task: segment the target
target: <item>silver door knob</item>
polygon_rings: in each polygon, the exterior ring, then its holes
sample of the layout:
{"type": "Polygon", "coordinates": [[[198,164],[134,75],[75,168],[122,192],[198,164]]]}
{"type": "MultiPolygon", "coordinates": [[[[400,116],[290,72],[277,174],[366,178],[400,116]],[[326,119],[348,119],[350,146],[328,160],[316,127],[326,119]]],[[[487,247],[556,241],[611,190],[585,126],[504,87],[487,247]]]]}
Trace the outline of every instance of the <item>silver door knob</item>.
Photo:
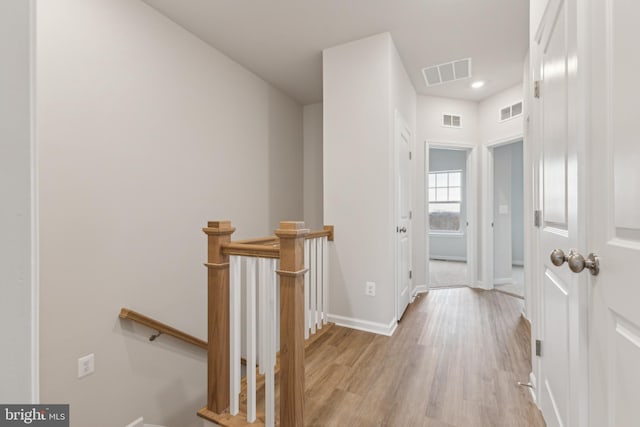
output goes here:
{"type": "Polygon", "coordinates": [[[591,253],[588,255],[586,259],[580,254],[576,252],[569,255],[568,261],[569,267],[573,272],[578,273],[582,272],[585,268],[589,269],[590,273],[595,276],[599,274],[599,259],[595,254],[591,253]]]}
{"type": "Polygon", "coordinates": [[[550,259],[553,265],[557,266],[561,266],[564,262],[568,261],[568,257],[564,252],[562,249],[555,249],[551,252],[550,257],[550,259]]]}
{"type": "Polygon", "coordinates": [[[571,271],[577,273],[582,272],[586,267],[590,272],[594,276],[599,274],[599,258],[591,252],[586,259],[574,249],[571,249],[569,254],[567,256],[562,249],[554,249],[550,255],[550,259],[553,265],[560,266],[565,262],[567,262],[571,271]]]}

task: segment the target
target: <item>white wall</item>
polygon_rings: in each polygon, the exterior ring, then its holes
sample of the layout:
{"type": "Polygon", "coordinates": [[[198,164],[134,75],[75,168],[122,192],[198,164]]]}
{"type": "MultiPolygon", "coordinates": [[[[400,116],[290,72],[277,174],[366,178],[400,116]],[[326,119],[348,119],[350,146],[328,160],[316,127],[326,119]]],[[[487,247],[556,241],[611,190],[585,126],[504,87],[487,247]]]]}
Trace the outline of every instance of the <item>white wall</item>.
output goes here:
{"type": "Polygon", "coordinates": [[[416,151],[415,188],[413,249],[414,283],[420,286],[426,286],[428,281],[426,274],[427,265],[429,257],[427,242],[427,223],[426,196],[427,192],[426,183],[426,175],[428,163],[428,152],[425,148],[427,142],[443,147],[477,146],[479,141],[478,102],[426,96],[418,96],[416,122],[416,151]],[[446,128],[442,126],[442,116],[444,112],[462,115],[462,127],[458,129],[452,128],[446,128]]]}
{"type": "Polygon", "coordinates": [[[324,176],[324,222],[336,226],[336,240],[330,251],[330,311],[336,321],[348,322],[355,326],[388,333],[395,324],[394,292],[395,288],[394,266],[393,171],[393,111],[398,109],[413,130],[411,105],[415,105],[415,93],[397,57],[390,35],[386,33],[328,49],[323,52],[324,176]],[[365,284],[368,280],[377,283],[377,293],[375,297],[364,296],[365,284]]]}
{"type": "MultiPolygon", "coordinates": [[[[501,122],[499,118],[499,109],[523,100],[523,85],[520,83],[486,99],[478,105],[480,138],[481,142],[478,155],[480,166],[478,180],[480,184],[478,194],[478,201],[487,199],[487,190],[494,187],[488,172],[491,168],[491,163],[489,159],[489,152],[490,146],[510,141],[515,141],[522,138],[524,130],[523,125],[523,115],[501,122]]],[[[491,267],[495,263],[491,259],[494,252],[489,236],[493,234],[492,222],[494,214],[492,204],[485,203],[484,206],[479,206],[480,218],[479,236],[478,237],[479,263],[478,280],[484,288],[491,288],[493,284],[485,279],[492,275],[491,267]]]]}
{"type": "Polygon", "coordinates": [[[512,209],[512,263],[515,265],[523,265],[524,261],[524,187],[523,154],[523,141],[511,144],[511,151],[512,193],[511,197],[512,209]]]}
{"type": "Polygon", "coordinates": [[[305,224],[310,228],[314,230],[322,229],[323,224],[323,129],[322,102],[304,106],[303,111],[304,149],[303,151],[304,163],[304,216],[305,224]]]}
{"type": "Polygon", "coordinates": [[[122,426],[143,415],[148,423],[172,426],[200,426],[195,412],[206,404],[206,352],[164,336],[150,344],[149,330],[118,319],[119,308],[130,307],[200,337],[206,337],[206,238],[201,230],[207,220],[230,219],[238,227],[237,238],[270,234],[279,219],[302,218],[302,107],[274,88],[139,1],[118,0],[38,2],[38,120],[40,168],[41,286],[41,401],[71,403],[73,426],[122,426]],[[96,353],[96,373],[80,380],[76,379],[76,359],[88,353],[96,353]]]}
{"type": "Polygon", "coordinates": [[[511,165],[512,161],[511,145],[498,147],[493,150],[494,166],[493,170],[494,194],[493,201],[494,245],[494,283],[505,283],[510,281],[512,277],[512,173],[511,165]]]}
{"type": "Polygon", "coordinates": [[[489,144],[507,139],[513,136],[521,136],[523,133],[523,114],[512,119],[504,121],[499,121],[499,110],[502,108],[523,100],[523,88],[522,83],[519,83],[482,101],[479,105],[479,115],[481,138],[483,144],[489,144]]]}
{"type": "Polygon", "coordinates": [[[449,260],[466,261],[467,257],[467,235],[466,231],[467,207],[466,199],[467,191],[466,181],[467,169],[467,154],[466,150],[440,149],[429,149],[429,172],[460,170],[462,171],[462,190],[460,220],[461,228],[459,233],[429,231],[429,255],[430,259],[440,259],[449,260]]]}
{"type": "Polygon", "coordinates": [[[0,284],[2,291],[0,302],[0,335],[2,339],[2,349],[0,353],[0,403],[25,403],[37,400],[37,389],[33,383],[37,376],[37,366],[32,363],[32,357],[37,355],[37,344],[32,341],[38,337],[32,329],[34,309],[31,299],[36,297],[34,284],[37,278],[32,272],[32,240],[35,230],[32,224],[32,211],[35,207],[32,198],[32,148],[31,87],[32,3],[24,0],[7,0],[0,3],[0,51],[2,55],[2,70],[0,74],[0,172],[0,194],[2,206],[0,210],[0,284]]]}

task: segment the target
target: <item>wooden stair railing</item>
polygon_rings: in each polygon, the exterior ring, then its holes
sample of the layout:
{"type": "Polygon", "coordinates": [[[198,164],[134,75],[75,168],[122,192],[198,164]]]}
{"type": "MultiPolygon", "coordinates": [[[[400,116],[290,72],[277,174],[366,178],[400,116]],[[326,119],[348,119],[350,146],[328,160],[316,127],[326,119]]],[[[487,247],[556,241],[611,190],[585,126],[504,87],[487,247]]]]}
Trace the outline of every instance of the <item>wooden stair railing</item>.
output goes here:
{"type": "Polygon", "coordinates": [[[280,404],[279,422],[281,426],[304,426],[304,357],[306,320],[305,316],[306,304],[304,290],[305,272],[305,239],[325,238],[330,241],[334,239],[333,226],[325,226],[322,231],[312,232],[305,228],[303,222],[283,221],[274,236],[231,242],[231,236],[235,230],[230,221],[212,221],[203,230],[208,237],[208,261],[205,265],[208,269],[208,344],[217,351],[209,350],[208,358],[207,406],[198,412],[199,416],[222,425],[242,425],[241,421],[229,414],[231,365],[230,360],[230,276],[230,256],[256,257],[280,260],[280,267],[276,272],[280,279],[280,343],[279,364],[280,404]]]}
{"type": "MultiPolygon", "coordinates": [[[[182,341],[196,346],[206,350],[208,349],[208,343],[205,341],[179,330],[159,321],[127,308],[121,308],[119,316],[122,319],[127,319],[143,325],[153,330],[158,331],[158,333],[172,336],[182,341]]],[[[150,340],[153,341],[158,335],[151,335],[150,340]]]]}

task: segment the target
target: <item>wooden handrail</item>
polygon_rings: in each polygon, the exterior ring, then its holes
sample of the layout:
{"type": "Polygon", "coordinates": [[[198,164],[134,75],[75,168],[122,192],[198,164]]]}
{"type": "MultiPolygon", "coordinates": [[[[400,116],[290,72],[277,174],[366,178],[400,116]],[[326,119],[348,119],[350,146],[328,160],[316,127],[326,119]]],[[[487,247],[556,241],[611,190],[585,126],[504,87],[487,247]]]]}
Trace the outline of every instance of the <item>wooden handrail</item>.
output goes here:
{"type": "Polygon", "coordinates": [[[258,244],[248,244],[232,242],[230,243],[222,244],[222,254],[226,256],[232,255],[254,257],[269,258],[273,258],[277,259],[280,258],[280,250],[279,246],[275,246],[258,244]]]}
{"type": "MultiPolygon", "coordinates": [[[[234,241],[228,243],[222,244],[222,254],[226,256],[230,255],[252,257],[280,259],[280,239],[276,236],[268,236],[266,237],[249,239],[234,241]]],[[[327,237],[329,241],[334,241],[334,227],[331,225],[326,225],[322,230],[312,231],[304,237],[308,240],[323,237],[327,237]]]]}
{"type": "Polygon", "coordinates": [[[243,244],[264,244],[279,243],[279,238],[276,236],[266,236],[268,237],[257,238],[242,240],[233,241],[232,243],[243,244]]]}
{"type": "Polygon", "coordinates": [[[208,343],[205,341],[163,323],[147,316],[127,308],[122,308],[120,312],[119,317],[123,319],[128,319],[146,326],[163,334],[173,336],[173,337],[206,350],[208,349],[208,343]]]}

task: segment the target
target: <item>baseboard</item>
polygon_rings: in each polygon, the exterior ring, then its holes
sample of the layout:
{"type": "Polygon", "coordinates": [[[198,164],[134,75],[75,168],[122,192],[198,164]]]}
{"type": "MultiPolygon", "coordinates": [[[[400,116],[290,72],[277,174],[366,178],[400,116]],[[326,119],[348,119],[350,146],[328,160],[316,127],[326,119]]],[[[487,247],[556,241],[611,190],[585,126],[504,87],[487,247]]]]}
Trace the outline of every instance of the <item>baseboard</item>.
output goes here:
{"type": "Polygon", "coordinates": [[[346,317],[337,315],[329,314],[328,317],[328,321],[340,326],[387,336],[392,336],[397,327],[397,319],[393,318],[391,322],[387,325],[380,323],[359,319],[346,317]]]}
{"type": "Polygon", "coordinates": [[[450,256],[440,256],[432,255],[431,257],[430,255],[430,260],[448,261],[467,262],[467,261],[466,257],[450,256]]]}
{"type": "Polygon", "coordinates": [[[484,282],[485,281],[477,281],[477,283],[472,287],[485,290],[492,290],[493,288],[493,286],[487,287],[484,282]]]}
{"type": "Polygon", "coordinates": [[[429,290],[428,285],[420,285],[415,287],[413,292],[412,299],[416,299],[415,298],[418,294],[427,293],[429,290]]]}

